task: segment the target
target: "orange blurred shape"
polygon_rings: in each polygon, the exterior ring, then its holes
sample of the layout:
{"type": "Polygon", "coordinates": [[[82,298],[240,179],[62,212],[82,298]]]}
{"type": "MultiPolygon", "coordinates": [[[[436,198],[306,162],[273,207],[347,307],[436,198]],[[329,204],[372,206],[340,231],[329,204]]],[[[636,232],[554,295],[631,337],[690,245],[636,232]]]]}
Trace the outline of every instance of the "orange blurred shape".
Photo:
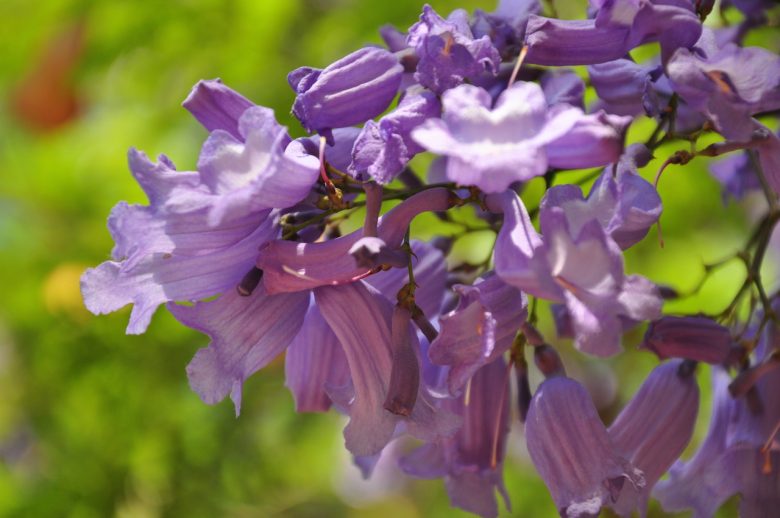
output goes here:
{"type": "Polygon", "coordinates": [[[34,131],[43,132],[53,131],[76,118],[79,112],[79,101],[72,80],[72,75],[84,50],[85,22],[81,20],[69,24],[64,30],[50,39],[40,55],[10,94],[10,110],[18,120],[34,131]]]}

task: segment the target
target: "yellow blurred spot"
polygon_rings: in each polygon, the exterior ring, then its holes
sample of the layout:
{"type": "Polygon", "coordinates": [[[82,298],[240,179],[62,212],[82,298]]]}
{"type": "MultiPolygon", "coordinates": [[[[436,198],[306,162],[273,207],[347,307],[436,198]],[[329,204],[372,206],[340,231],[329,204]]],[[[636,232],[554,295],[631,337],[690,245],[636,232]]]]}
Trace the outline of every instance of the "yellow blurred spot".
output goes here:
{"type": "Polygon", "coordinates": [[[48,312],[52,314],[64,314],[78,321],[85,321],[89,314],[83,304],[80,288],[80,277],[87,267],[83,264],[73,263],[62,263],[56,267],[47,275],[42,288],[42,294],[44,305],[48,312]]]}
{"type": "Polygon", "coordinates": [[[349,518],[396,518],[400,517],[411,518],[418,518],[421,514],[412,500],[399,495],[393,495],[393,498],[375,502],[367,506],[352,510],[349,515],[349,518]]]}

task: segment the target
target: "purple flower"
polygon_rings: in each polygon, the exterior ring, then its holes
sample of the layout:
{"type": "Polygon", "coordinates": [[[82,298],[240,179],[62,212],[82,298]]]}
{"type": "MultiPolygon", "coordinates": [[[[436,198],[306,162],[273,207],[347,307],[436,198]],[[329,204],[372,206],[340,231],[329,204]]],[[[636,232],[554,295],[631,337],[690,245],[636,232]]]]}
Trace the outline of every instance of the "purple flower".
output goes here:
{"type": "Polygon", "coordinates": [[[542,10],[538,0],[499,0],[496,10],[491,13],[487,13],[479,9],[475,10],[472,30],[476,38],[488,36],[501,55],[505,58],[510,55],[513,57],[517,55],[524,39],[526,25],[530,14],[537,14],[542,10]]]}
{"type": "Polygon", "coordinates": [[[623,516],[630,516],[632,511],[638,506],[640,513],[645,514],[650,492],[655,484],[684,450],[692,436],[699,406],[699,391],[691,366],[681,361],[672,361],[656,367],[649,375],[636,394],[607,430],[618,452],[644,473],[645,485],[639,492],[623,491],[614,506],[615,510],[623,516]]]}
{"type": "Polygon", "coordinates": [[[742,141],[749,141],[755,128],[751,115],[780,108],[780,57],[765,49],[754,47],[742,48],[733,44],[728,44],[721,48],[706,45],[695,52],[687,49],[679,49],[668,63],[667,72],[675,90],[691,108],[700,112],[712,121],[718,131],[727,138],[742,141]]]}
{"type": "Polygon", "coordinates": [[[461,296],[458,306],[452,311],[440,317],[440,335],[430,344],[429,357],[434,364],[450,366],[448,387],[451,394],[456,394],[460,392],[479,368],[493,361],[509,349],[517,332],[527,316],[527,299],[518,289],[506,284],[497,276],[491,273],[475,281],[474,286],[458,285],[453,289],[461,296]]]}
{"type": "Polygon", "coordinates": [[[381,119],[378,123],[368,121],[355,142],[352,151],[352,161],[349,172],[358,178],[365,172],[378,183],[383,184],[389,183],[404,169],[411,158],[424,149],[411,138],[411,132],[429,118],[438,117],[441,112],[440,102],[432,92],[423,90],[418,93],[407,92],[396,109],[381,119]]]}
{"type": "Polygon", "coordinates": [[[596,219],[622,249],[627,249],[643,239],[650,227],[657,222],[662,212],[662,203],[655,188],[636,173],[636,165],[631,156],[627,155],[620,160],[615,175],[609,167],[598,177],[587,198],[583,198],[580,188],[574,185],[564,185],[556,186],[548,190],[542,202],[542,206],[548,208],[557,207],[561,209],[574,233],[578,233],[583,224],[596,219]]]}
{"type": "MultiPolygon", "coordinates": [[[[407,417],[392,413],[383,407],[389,391],[391,372],[393,366],[392,323],[393,307],[387,299],[374,289],[360,282],[350,284],[323,287],[315,289],[315,301],[328,324],[338,338],[346,356],[354,389],[354,396],[349,405],[350,421],[344,431],[346,446],[354,455],[365,456],[377,454],[392,438],[399,423],[403,422],[408,432],[421,439],[431,441],[452,434],[458,425],[458,420],[448,412],[435,409],[421,384],[418,389],[417,402],[407,417]]],[[[412,349],[418,347],[416,335],[409,331],[412,349]]]]}
{"type": "Polygon", "coordinates": [[[602,507],[617,502],[624,491],[641,490],[645,484],[641,471],[637,470],[625,457],[621,456],[600,419],[588,393],[578,382],[563,376],[554,376],[541,384],[532,398],[525,425],[526,444],[533,463],[550,491],[561,516],[569,518],[591,516],[598,516],[602,507]]]}
{"type": "Polygon", "coordinates": [[[177,172],[165,156],[156,164],[135,149],[129,152],[130,170],[149,197],[150,206],[118,204],[109,218],[109,229],[116,243],[111,260],[85,272],[82,278],[82,291],[87,309],[97,314],[112,312],[128,304],[134,305],[127,331],[132,334],[144,333],[158,305],[171,301],[195,301],[234,289],[254,263],[259,246],[275,237],[276,225],[268,209],[289,207],[305,197],[316,179],[317,171],[316,159],[306,155],[296,143],[286,144],[289,140],[284,129],[276,123],[270,110],[256,107],[244,111],[238,129],[247,142],[243,145],[225,131],[215,130],[204,145],[197,172],[177,172]]]}
{"type": "Polygon", "coordinates": [[[608,356],[619,352],[623,320],[651,320],[659,317],[662,301],[656,287],[645,278],[636,275],[624,276],[622,254],[617,244],[608,236],[599,220],[569,218],[566,208],[549,203],[542,203],[540,218],[544,240],[537,235],[519,198],[512,191],[487,197],[488,207],[504,214],[504,224],[497,238],[495,249],[495,270],[504,281],[529,293],[567,306],[576,338],[575,344],[579,350],[600,356],[608,356]]]}
{"type": "Polygon", "coordinates": [[[239,130],[239,120],[244,111],[255,105],[238,93],[223,84],[220,79],[199,81],[193,88],[190,94],[182,104],[208,131],[223,130],[227,132],[237,140],[244,140],[239,130]]]}
{"type": "Polygon", "coordinates": [[[582,116],[581,110],[563,105],[549,110],[541,88],[534,83],[517,83],[501,94],[492,110],[490,94],[483,89],[469,85],[464,85],[445,92],[442,99],[444,111],[443,118],[429,120],[412,132],[412,137],[426,149],[448,157],[447,172],[448,179],[463,185],[475,185],[486,192],[502,192],[513,182],[527,180],[545,173],[547,169],[547,159],[544,146],[567,133],[582,116]]]}
{"type": "Polygon", "coordinates": [[[720,364],[727,360],[732,342],[730,330],[707,317],[693,316],[680,317],[670,316],[665,316],[650,324],[640,347],[654,352],[660,359],[673,358],[683,358],[713,364],[720,364]]]}
{"type": "Polygon", "coordinates": [[[423,86],[439,94],[462,83],[466,79],[472,79],[486,72],[495,74],[498,70],[501,60],[498,52],[486,35],[476,40],[468,24],[468,17],[464,10],[456,10],[446,20],[440,17],[429,5],[425,5],[419,21],[409,29],[407,42],[410,47],[414,48],[419,58],[415,79],[423,86]]]}
{"type": "Polygon", "coordinates": [[[688,0],[598,0],[591,3],[599,10],[594,20],[560,20],[531,15],[526,30],[526,45],[530,48],[526,59],[528,63],[553,66],[584,65],[602,63],[622,58],[633,48],[646,43],[659,41],[664,62],[679,48],[690,48],[695,44],[701,32],[701,23],[688,0]]]}
{"type": "Polygon", "coordinates": [[[508,508],[510,503],[502,479],[503,461],[509,429],[509,389],[506,363],[500,358],[478,369],[471,380],[467,405],[464,395],[456,399],[443,400],[442,406],[463,417],[463,425],[452,437],[422,446],[401,460],[401,467],[407,474],[422,478],[433,478],[444,477],[448,494],[453,505],[486,518],[494,517],[499,514],[494,491],[499,490],[508,508]]]}
{"type": "Polygon", "coordinates": [[[322,70],[305,67],[299,68],[288,74],[288,81],[297,95],[292,111],[308,131],[315,131],[326,136],[332,144],[332,136],[330,130],[360,124],[382,113],[388,106],[396,95],[401,83],[403,68],[394,55],[383,49],[371,47],[365,47],[333,63],[322,70]]]}

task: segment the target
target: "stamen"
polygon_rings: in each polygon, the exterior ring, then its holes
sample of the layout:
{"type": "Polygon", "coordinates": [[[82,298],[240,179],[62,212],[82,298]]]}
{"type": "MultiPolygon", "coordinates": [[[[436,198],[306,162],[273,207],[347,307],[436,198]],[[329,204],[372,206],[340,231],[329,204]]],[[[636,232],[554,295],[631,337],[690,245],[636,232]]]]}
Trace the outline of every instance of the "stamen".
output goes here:
{"type": "Polygon", "coordinates": [[[246,273],[236,288],[239,295],[246,297],[250,296],[257,287],[263,276],[263,271],[257,267],[253,267],[250,271],[246,273]]]}
{"type": "Polygon", "coordinates": [[[780,421],[778,421],[765,444],[761,447],[760,451],[764,456],[764,462],[762,466],[762,474],[766,475],[770,475],[772,471],[771,452],[771,447],[774,440],[780,430],[780,421]]]}
{"type": "Polygon", "coordinates": [[[511,87],[515,81],[518,75],[524,60],[527,54],[528,50],[528,46],[523,46],[521,50],[512,73],[508,82],[507,88],[511,87]]]}

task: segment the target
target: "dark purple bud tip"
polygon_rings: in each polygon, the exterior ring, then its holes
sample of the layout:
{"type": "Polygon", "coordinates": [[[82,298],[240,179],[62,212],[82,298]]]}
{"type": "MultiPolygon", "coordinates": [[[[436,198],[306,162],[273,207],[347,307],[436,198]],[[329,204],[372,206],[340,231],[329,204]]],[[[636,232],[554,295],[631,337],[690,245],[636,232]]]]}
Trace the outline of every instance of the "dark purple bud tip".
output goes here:
{"type": "Polygon", "coordinates": [[[236,288],[239,295],[246,297],[251,295],[257,287],[263,276],[263,271],[257,267],[253,267],[250,271],[246,273],[236,288]]]}
{"type": "Polygon", "coordinates": [[[525,422],[532,397],[529,381],[527,364],[524,362],[520,363],[516,362],[514,364],[518,390],[518,402],[519,414],[521,422],[525,422]]]}
{"type": "Polygon", "coordinates": [[[534,348],[534,360],[537,367],[547,378],[554,376],[558,376],[565,375],[565,370],[560,357],[555,349],[547,344],[540,345],[534,348]]]}
{"type": "Polygon", "coordinates": [[[683,379],[686,379],[694,375],[697,366],[697,362],[692,360],[683,360],[680,365],[677,372],[678,376],[683,379]]]}

